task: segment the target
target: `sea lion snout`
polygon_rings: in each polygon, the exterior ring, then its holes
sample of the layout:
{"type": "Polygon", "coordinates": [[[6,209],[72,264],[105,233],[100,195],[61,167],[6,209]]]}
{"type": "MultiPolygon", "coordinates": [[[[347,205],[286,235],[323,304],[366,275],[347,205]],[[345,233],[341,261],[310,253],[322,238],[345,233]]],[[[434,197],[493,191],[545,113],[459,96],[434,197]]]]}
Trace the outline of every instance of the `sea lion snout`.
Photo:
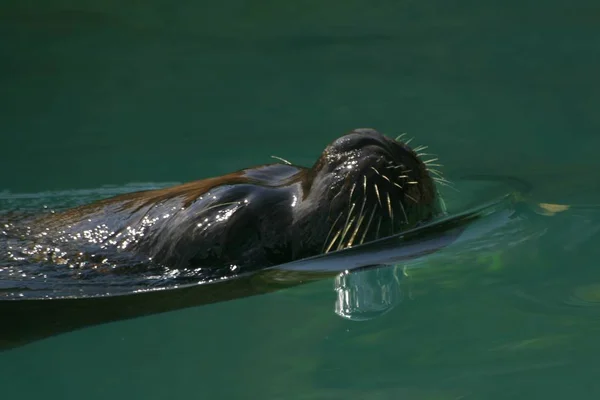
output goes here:
{"type": "Polygon", "coordinates": [[[402,163],[406,157],[414,159],[414,152],[406,143],[390,138],[371,128],[360,128],[355,129],[333,141],[328,147],[325,152],[330,159],[337,157],[346,157],[350,154],[360,152],[364,153],[367,148],[372,152],[379,154],[398,163],[402,163]]]}

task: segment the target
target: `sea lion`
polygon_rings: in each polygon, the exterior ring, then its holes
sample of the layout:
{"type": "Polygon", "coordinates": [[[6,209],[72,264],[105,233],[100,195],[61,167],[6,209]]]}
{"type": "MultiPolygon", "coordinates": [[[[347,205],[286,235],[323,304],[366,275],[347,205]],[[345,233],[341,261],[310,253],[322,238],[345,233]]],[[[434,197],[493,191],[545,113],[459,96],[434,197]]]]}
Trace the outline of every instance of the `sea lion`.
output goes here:
{"type": "Polygon", "coordinates": [[[353,246],[410,229],[437,216],[442,212],[433,176],[420,156],[404,142],[386,137],[375,130],[364,128],[351,131],[329,144],[314,165],[308,168],[287,164],[269,164],[163,189],[136,192],[117,196],[42,217],[28,222],[26,236],[30,238],[29,245],[22,247],[15,258],[37,258],[40,262],[69,265],[80,278],[95,273],[133,273],[148,277],[157,273],[183,279],[212,279],[254,270],[353,246]]]}
{"type": "Polygon", "coordinates": [[[9,294],[0,304],[5,327],[0,336],[0,349],[10,348],[61,333],[93,325],[265,293],[337,275],[334,271],[297,271],[277,267],[305,261],[314,262],[305,258],[335,251],[333,261],[321,260],[329,265],[333,262],[348,267],[353,259],[362,267],[426,254],[453,241],[471,217],[461,217],[430,229],[441,229],[446,232],[421,244],[419,230],[412,229],[444,213],[434,181],[445,182],[433,168],[433,160],[423,160],[407,143],[389,138],[372,129],[356,129],[329,144],[314,165],[308,168],[286,164],[270,164],[168,188],[129,193],[62,211],[4,224],[0,237],[0,276],[8,277],[2,290],[9,294]],[[414,238],[403,255],[397,238],[388,236],[401,232],[414,238]],[[365,257],[355,245],[381,238],[365,257]],[[86,293],[86,278],[95,287],[106,288],[106,293],[86,293]]]}

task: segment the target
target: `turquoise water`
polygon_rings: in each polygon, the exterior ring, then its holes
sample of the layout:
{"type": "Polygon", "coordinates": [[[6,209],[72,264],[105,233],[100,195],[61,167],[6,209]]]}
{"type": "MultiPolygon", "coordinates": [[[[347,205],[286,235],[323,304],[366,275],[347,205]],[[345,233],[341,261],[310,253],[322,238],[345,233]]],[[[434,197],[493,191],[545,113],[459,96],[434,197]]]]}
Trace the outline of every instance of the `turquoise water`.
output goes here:
{"type": "Polygon", "coordinates": [[[532,184],[531,202],[567,205],[528,219],[489,236],[488,246],[443,253],[402,274],[402,301],[385,315],[366,321],[349,321],[336,314],[333,278],[269,294],[93,327],[44,340],[0,354],[0,379],[3,397],[69,399],[197,397],[208,398],[313,399],[362,398],[386,399],[527,398],[596,398],[600,392],[597,381],[600,284],[598,237],[600,218],[593,205],[600,204],[598,162],[600,39],[597,3],[591,1],[555,2],[358,2],[250,3],[232,0],[218,3],[82,1],[26,2],[14,0],[0,5],[0,89],[0,189],[6,195],[92,189],[114,184],[119,190],[132,183],[188,181],[270,161],[271,154],[310,166],[328,142],[354,127],[370,126],[393,136],[404,131],[439,155],[450,180],[470,173],[515,176],[532,184]]]}

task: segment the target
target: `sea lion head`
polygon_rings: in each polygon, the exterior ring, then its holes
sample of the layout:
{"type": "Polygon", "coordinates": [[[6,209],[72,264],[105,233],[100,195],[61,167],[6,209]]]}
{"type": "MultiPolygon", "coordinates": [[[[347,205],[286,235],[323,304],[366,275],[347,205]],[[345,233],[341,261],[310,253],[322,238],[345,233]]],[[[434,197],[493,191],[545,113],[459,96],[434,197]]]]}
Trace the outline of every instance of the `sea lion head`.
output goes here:
{"type": "Polygon", "coordinates": [[[337,139],[327,146],[311,170],[311,184],[304,202],[314,210],[321,210],[322,222],[312,226],[320,232],[329,226],[329,232],[323,243],[323,251],[327,252],[348,247],[401,232],[414,227],[433,218],[441,213],[441,208],[436,187],[427,165],[407,143],[387,137],[373,129],[364,128],[355,130],[337,139]]]}

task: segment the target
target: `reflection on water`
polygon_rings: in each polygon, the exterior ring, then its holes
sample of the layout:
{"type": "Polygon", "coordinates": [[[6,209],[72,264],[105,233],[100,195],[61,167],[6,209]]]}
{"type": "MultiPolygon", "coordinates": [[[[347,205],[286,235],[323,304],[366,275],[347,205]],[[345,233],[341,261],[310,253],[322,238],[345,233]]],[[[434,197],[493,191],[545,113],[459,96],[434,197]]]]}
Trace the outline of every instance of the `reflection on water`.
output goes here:
{"type": "Polygon", "coordinates": [[[373,319],[385,314],[398,305],[402,300],[403,293],[400,286],[399,266],[380,266],[371,269],[340,273],[334,280],[334,286],[337,296],[334,309],[336,314],[343,318],[355,321],[365,321],[373,319]]]}

